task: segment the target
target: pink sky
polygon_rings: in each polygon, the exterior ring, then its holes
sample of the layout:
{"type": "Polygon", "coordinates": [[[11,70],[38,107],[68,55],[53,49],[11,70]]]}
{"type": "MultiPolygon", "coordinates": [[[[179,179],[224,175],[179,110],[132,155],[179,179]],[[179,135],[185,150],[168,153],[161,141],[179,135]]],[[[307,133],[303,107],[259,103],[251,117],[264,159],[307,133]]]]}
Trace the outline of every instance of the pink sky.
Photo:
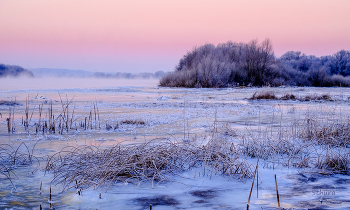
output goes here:
{"type": "Polygon", "coordinates": [[[26,68],[37,68],[41,67],[54,68],[80,69],[94,71],[153,72],[158,70],[169,71],[173,70],[181,56],[196,46],[208,43],[216,44],[226,42],[230,40],[234,42],[247,42],[256,38],[260,40],[270,38],[273,42],[275,53],[279,56],[289,50],[300,51],[318,56],[332,54],[341,49],[350,50],[350,0],[342,0],[207,0],[130,0],[126,1],[114,0],[0,0],[0,63],[21,65],[26,68]]]}

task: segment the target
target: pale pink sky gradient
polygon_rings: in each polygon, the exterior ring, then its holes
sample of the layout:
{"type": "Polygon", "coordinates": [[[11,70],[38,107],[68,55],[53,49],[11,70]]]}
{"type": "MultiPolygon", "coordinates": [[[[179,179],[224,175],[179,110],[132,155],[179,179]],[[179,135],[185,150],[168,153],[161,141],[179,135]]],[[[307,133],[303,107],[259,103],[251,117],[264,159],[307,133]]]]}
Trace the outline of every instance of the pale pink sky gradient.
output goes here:
{"type": "Polygon", "coordinates": [[[322,55],[332,54],[341,49],[350,50],[350,0],[344,0],[194,0],[130,0],[126,1],[112,0],[0,0],[0,63],[21,65],[26,68],[48,67],[55,68],[81,69],[93,71],[123,71],[134,72],[155,71],[159,70],[168,71],[172,70],[181,56],[194,47],[207,43],[219,44],[231,40],[235,42],[247,42],[258,37],[259,41],[268,38],[272,40],[275,52],[278,56],[290,50],[301,51],[307,54],[322,55]]]}

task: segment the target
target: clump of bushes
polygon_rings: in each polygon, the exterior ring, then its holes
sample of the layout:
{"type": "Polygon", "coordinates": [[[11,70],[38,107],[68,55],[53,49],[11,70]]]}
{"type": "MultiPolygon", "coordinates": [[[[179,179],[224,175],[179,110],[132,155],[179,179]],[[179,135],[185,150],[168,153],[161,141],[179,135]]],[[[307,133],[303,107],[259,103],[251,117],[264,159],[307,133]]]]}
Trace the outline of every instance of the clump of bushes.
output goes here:
{"type": "Polygon", "coordinates": [[[350,87],[350,51],[341,50],[333,55],[318,57],[311,55],[306,55],[298,51],[290,51],[278,58],[274,54],[271,41],[267,39],[260,43],[256,40],[246,43],[237,43],[229,42],[216,45],[208,44],[195,48],[181,58],[174,72],[166,74],[160,79],[159,85],[165,87],[211,88],[246,86],[279,86],[283,85],[298,86],[321,86],[328,87],[337,86],[350,87]]]}
{"type": "Polygon", "coordinates": [[[161,78],[160,82],[160,86],[173,87],[188,87],[192,88],[201,87],[205,88],[216,87],[222,87],[247,85],[260,86],[272,83],[271,85],[280,85],[280,81],[273,79],[279,77],[278,64],[276,61],[273,53],[271,41],[268,39],[259,44],[257,40],[254,40],[248,43],[235,43],[229,42],[215,46],[211,44],[207,44],[194,49],[190,52],[189,52],[181,59],[174,72],[168,74],[161,78]]]}

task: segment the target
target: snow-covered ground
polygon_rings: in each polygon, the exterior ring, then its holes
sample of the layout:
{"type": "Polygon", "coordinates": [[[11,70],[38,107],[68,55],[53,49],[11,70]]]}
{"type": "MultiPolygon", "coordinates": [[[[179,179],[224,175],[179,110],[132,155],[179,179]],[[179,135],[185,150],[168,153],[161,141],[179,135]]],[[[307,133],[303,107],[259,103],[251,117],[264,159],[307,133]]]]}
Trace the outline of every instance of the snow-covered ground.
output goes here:
{"type": "MultiPolygon", "coordinates": [[[[0,208],[15,209],[39,209],[40,203],[44,209],[49,209],[49,186],[54,174],[49,172],[45,174],[43,169],[46,163],[45,158],[68,146],[92,145],[107,148],[118,143],[124,144],[141,143],[154,139],[168,139],[174,142],[185,142],[190,144],[195,140],[206,143],[216,128],[224,130],[229,141],[238,142],[244,139],[262,139],[276,135],[280,131],[286,131],[282,135],[293,135],[296,123],[308,117],[312,119],[316,118],[326,122],[334,120],[348,119],[350,90],[346,88],[296,88],[292,87],[266,88],[191,89],[179,88],[159,88],[156,81],[111,80],[77,81],[61,81],[57,80],[52,87],[47,81],[42,83],[15,85],[6,80],[10,84],[0,87],[0,100],[16,101],[23,105],[14,106],[0,105],[0,143],[10,145],[15,148],[22,143],[26,144],[30,150],[35,145],[33,155],[40,158],[40,165],[23,166],[19,165],[13,166],[11,174],[13,185],[7,178],[5,169],[0,174],[0,208]],[[52,102],[55,119],[64,112],[62,107],[69,103],[68,117],[71,121],[69,131],[64,130],[62,134],[36,131],[36,127],[39,122],[49,121],[49,110],[52,102]],[[272,91],[279,97],[286,94],[294,94],[297,98],[301,97],[328,94],[332,100],[305,101],[291,100],[248,100],[254,92],[272,91]],[[7,120],[10,110],[14,115],[14,133],[7,133],[7,120]],[[25,121],[26,97],[29,105],[29,126],[27,131],[22,124],[22,116],[25,121]],[[91,117],[90,124],[85,128],[79,125],[91,117]],[[39,105],[42,106],[42,116],[39,118],[39,105]],[[43,187],[40,193],[40,183],[43,187]]],[[[117,182],[108,187],[84,190],[80,196],[74,188],[61,194],[61,185],[52,185],[52,205],[57,209],[149,209],[150,203],[154,209],[245,209],[252,184],[252,178],[237,179],[222,175],[204,166],[200,166],[177,175],[173,181],[159,183],[147,181],[133,182],[117,182]]],[[[349,188],[350,176],[330,173],[310,167],[300,168],[285,164],[284,160],[277,160],[259,159],[258,187],[255,179],[249,209],[276,209],[277,203],[274,174],[276,174],[281,207],[288,209],[350,209],[349,188]]],[[[249,163],[253,171],[258,160],[247,155],[240,157],[249,163]]],[[[323,148],[315,145],[315,150],[321,153],[323,148]]]]}

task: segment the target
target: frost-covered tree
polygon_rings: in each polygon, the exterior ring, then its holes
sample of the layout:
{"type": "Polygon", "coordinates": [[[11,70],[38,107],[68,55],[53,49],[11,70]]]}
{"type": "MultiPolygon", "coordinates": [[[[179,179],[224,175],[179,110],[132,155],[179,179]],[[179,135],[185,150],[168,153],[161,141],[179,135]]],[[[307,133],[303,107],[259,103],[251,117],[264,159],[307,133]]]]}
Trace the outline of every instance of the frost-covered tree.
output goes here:
{"type": "Polygon", "coordinates": [[[293,68],[300,71],[305,72],[309,71],[311,69],[317,68],[321,65],[321,59],[313,55],[308,56],[304,54],[299,51],[288,51],[280,57],[281,62],[285,65],[293,68]]]}
{"type": "Polygon", "coordinates": [[[275,59],[271,41],[268,39],[259,44],[257,40],[254,40],[248,43],[235,43],[229,42],[215,46],[211,44],[207,44],[199,47],[195,47],[192,51],[187,53],[184,57],[180,59],[179,63],[176,67],[174,73],[167,75],[161,79],[160,84],[162,86],[169,86],[169,81],[171,80],[178,81],[178,83],[172,82],[170,86],[175,86],[182,87],[185,83],[187,87],[221,87],[234,86],[238,84],[245,85],[251,84],[260,86],[270,84],[272,83],[266,79],[270,76],[270,71],[276,71],[276,69],[272,69],[272,65],[275,63],[275,59]],[[181,81],[182,79],[187,81],[181,81]]]}
{"type": "Polygon", "coordinates": [[[332,75],[334,74],[338,74],[344,76],[349,76],[350,74],[350,51],[341,50],[333,55],[329,60],[328,63],[329,70],[332,75]]]}
{"type": "Polygon", "coordinates": [[[256,40],[246,43],[237,43],[229,42],[216,45],[210,44],[206,44],[202,46],[196,47],[181,58],[174,72],[164,75],[160,80],[160,86],[177,87],[202,87],[206,88],[213,87],[225,87],[241,85],[266,86],[292,85],[303,86],[345,86],[350,83],[347,78],[341,79],[341,77],[350,75],[350,52],[343,50],[331,56],[327,56],[317,57],[313,55],[306,55],[299,51],[290,51],[283,54],[280,58],[276,58],[274,54],[271,41],[267,39],[260,43],[256,40]],[[340,77],[333,77],[336,73],[340,77]]]}

